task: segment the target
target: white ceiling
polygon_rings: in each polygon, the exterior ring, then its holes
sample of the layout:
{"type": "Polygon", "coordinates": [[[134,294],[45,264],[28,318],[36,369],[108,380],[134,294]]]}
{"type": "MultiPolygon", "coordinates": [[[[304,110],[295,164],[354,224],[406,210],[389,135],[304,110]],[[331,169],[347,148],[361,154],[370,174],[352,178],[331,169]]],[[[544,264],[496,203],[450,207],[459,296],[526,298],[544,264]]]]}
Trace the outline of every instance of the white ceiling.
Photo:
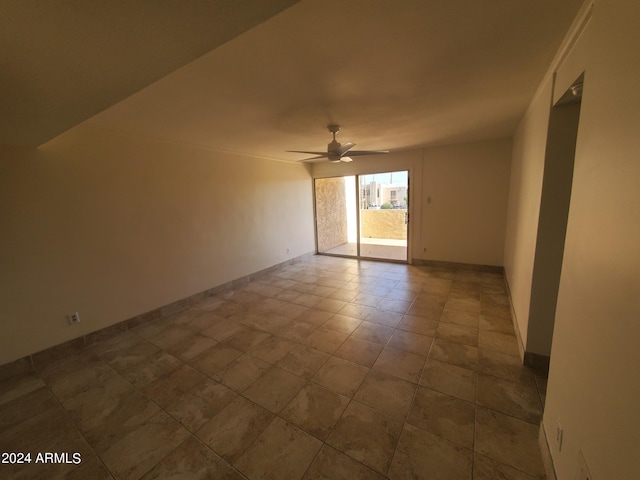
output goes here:
{"type": "MultiPolygon", "coordinates": [[[[95,2],[109,12],[64,12],[76,27],[74,40],[83,45],[84,62],[75,62],[70,73],[67,56],[54,50],[35,59],[30,49],[13,47],[33,65],[46,61],[52,70],[64,72],[66,83],[60,81],[58,109],[73,111],[72,119],[46,119],[47,109],[26,97],[28,108],[13,102],[19,120],[25,120],[16,134],[36,145],[86,119],[86,126],[268,158],[294,161],[306,156],[284,150],[324,150],[331,137],[325,126],[331,122],[342,125],[338,140],[355,142],[358,149],[398,149],[510,136],[545,73],[582,0],[304,0],[297,2],[255,0],[240,11],[224,10],[224,14],[201,20],[205,7],[222,2],[193,2],[201,9],[176,8],[173,2],[153,7],[153,15],[145,17],[127,2],[95,2]],[[104,53],[105,41],[113,39],[122,50],[130,42],[139,47],[127,62],[120,62],[118,50],[104,53]],[[112,95],[92,86],[90,73],[109,73],[113,64],[116,71],[109,83],[112,95]],[[102,30],[116,19],[133,18],[139,27],[120,40],[120,29],[102,30]],[[224,35],[205,36],[212,29],[222,28],[224,35]],[[169,37],[162,35],[162,29],[172,32],[169,37]],[[258,13],[250,4],[262,6],[258,13]]],[[[43,18],[34,14],[32,20],[23,20],[22,29],[34,22],[32,34],[36,42],[43,24],[49,36],[60,27],[47,16],[43,18]]],[[[14,95],[34,95],[27,76],[14,75],[14,95]]],[[[63,5],[69,2],[43,2],[37,5],[63,5]]],[[[13,143],[5,136],[0,143],[13,143]]],[[[8,120],[0,117],[3,127],[8,120]]]]}

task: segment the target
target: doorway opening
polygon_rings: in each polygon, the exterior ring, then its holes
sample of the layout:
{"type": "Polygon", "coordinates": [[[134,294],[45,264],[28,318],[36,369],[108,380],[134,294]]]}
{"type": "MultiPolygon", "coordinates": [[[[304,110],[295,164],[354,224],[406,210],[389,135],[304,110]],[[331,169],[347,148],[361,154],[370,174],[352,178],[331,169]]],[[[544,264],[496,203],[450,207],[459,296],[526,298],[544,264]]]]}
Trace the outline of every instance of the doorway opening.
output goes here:
{"type": "Polygon", "coordinates": [[[396,171],[370,174],[315,179],[315,195],[317,251],[322,254],[404,262],[408,262],[409,180],[408,171],[396,171]]]}
{"type": "Polygon", "coordinates": [[[558,295],[571,196],[574,164],[580,116],[584,76],[583,72],[551,109],[549,118],[537,236],[532,279],[527,345],[524,357],[525,364],[542,371],[548,371],[558,295]]]}

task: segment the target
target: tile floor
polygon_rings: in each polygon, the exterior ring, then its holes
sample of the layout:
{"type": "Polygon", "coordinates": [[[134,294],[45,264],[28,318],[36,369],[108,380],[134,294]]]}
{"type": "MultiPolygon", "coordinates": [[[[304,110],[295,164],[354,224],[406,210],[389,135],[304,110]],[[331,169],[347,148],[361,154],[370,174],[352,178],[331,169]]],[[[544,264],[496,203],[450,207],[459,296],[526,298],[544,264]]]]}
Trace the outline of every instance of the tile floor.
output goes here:
{"type": "Polygon", "coordinates": [[[502,276],[498,274],[373,262],[315,255],[263,277],[242,288],[209,298],[181,312],[130,330],[62,358],[37,362],[33,371],[0,379],[0,452],[37,452],[81,453],[82,463],[0,465],[0,478],[131,479],[181,478],[198,479],[430,479],[521,480],[545,477],[537,440],[544,396],[544,380],[520,364],[502,276]]]}

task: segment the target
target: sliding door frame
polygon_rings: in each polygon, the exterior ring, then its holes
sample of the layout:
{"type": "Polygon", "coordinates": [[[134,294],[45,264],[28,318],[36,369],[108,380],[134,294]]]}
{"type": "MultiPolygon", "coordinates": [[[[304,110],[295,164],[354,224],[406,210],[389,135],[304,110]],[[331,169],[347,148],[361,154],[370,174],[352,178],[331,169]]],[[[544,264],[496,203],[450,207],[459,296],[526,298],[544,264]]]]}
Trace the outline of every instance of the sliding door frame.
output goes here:
{"type": "Polygon", "coordinates": [[[348,175],[331,175],[313,178],[313,200],[314,226],[316,249],[316,254],[338,257],[380,261],[395,263],[407,264],[411,263],[410,248],[410,235],[411,229],[410,220],[411,216],[410,211],[412,203],[410,199],[411,193],[410,183],[411,173],[409,168],[404,169],[378,172],[360,173],[356,173],[348,175]],[[361,201],[360,177],[368,175],[384,174],[394,172],[407,172],[407,200],[406,221],[405,225],[406,231],[406,255],[404,260],[379,257],[367,257],[361,255],[361,215],[360,211],[361,201]],[[318,227],[317,192],[317,186],[316,182],[320,180],[334,178],[345,178],[348,177],[355,177],[355,200],[356,222],[356,255],[337,253],[322,252],[319,250],[318,227]]]}

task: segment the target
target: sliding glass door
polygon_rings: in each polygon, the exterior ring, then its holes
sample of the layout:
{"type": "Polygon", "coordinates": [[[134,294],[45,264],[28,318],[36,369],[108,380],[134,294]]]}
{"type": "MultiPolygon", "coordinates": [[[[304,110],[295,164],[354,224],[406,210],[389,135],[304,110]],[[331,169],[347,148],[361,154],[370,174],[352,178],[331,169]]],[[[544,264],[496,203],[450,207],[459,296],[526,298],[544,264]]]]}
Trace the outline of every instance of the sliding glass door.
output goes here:
{"type": "Polygon", "coordinates": [[[407,261],[408,204],[409,194],[408,171],[403,171],[316,179],[315,186],[316,228],[318,253],[399,261],[407,261]]]}

